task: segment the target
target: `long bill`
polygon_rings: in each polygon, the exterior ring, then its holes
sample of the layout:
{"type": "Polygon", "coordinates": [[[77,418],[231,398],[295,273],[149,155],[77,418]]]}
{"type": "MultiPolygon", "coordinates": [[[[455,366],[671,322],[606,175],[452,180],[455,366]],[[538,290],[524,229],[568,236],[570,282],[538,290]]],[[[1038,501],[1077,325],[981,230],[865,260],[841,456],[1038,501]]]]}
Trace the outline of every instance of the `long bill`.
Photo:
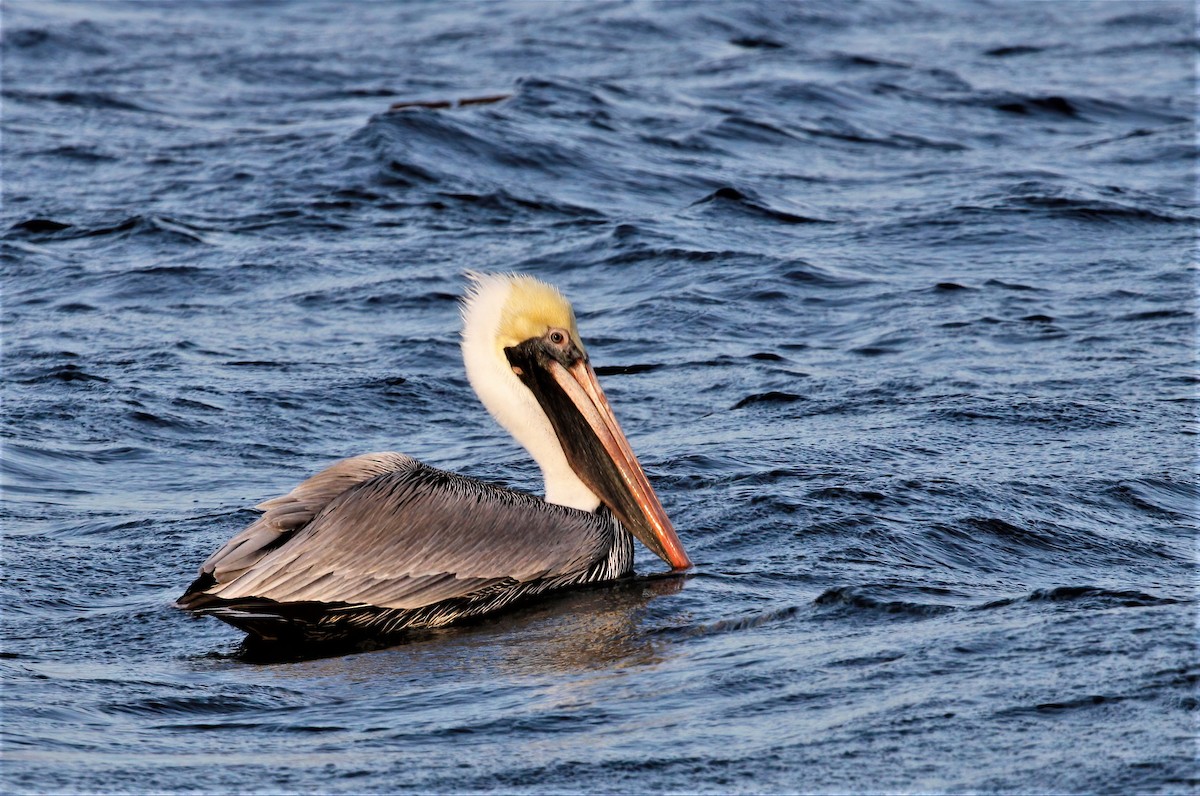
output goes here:
{"type": "Polygon", "coordinates": [[[564,362],[539,339],[535,338],[505,351],[522,382],[533,392],[552,425],[570,465],[577,475],[612,511],[625,527],[649,549],[678,571],[693,566],[674,528],[620,427],[587,359],[577,352],[564,362]]]}

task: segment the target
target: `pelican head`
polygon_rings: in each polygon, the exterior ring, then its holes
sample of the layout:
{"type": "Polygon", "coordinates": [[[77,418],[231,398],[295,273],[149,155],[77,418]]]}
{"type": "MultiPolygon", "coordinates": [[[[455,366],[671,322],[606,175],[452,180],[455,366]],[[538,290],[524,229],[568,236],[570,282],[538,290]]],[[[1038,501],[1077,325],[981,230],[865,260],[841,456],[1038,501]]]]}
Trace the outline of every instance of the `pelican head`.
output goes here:
{"type": "Polygon", "coordinates": [[[603,502],[632,534],[675,569],[688,568],[691,564],[672,525],[621,430],[602,391],[581,340],[572,307],[557,289],[530,276],[507,274],[489,275],[470,273],[472,283],[463,304],[463,355],[469,382],[492,415],[527,449],[543,471],[546,501],[594,512],[603,502]]]}

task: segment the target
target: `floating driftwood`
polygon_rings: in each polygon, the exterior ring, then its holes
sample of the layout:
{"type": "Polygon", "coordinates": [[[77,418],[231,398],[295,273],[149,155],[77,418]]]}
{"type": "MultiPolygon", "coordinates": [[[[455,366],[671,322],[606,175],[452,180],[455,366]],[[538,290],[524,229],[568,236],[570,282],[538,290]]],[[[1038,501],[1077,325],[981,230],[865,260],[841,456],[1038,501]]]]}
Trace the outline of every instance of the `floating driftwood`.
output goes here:
{"type": "Polygon", "coordinates": [[[510,98],[512,94],[497,94],[487,96],[464,98],[453,100],[404,101],[391,104],[389,110],[402,110],[414,108],[445,109],[478,105],[494,104],[510,98]]]}

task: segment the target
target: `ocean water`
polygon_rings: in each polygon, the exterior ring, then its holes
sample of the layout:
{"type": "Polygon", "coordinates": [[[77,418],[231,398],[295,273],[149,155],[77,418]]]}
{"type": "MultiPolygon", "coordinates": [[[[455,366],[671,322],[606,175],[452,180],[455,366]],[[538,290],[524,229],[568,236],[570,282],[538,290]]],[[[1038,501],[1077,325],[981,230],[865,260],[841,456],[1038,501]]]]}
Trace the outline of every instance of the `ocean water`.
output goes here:
{"type": "Polygon", "coordinates": [[[1186,2],[806,2],[638,3],[10,2],[3,6],[3,298],[2,788],[7,792],[810,792],[1197,793],[1197,763],[1196,201],[1195,8],[1186,2]],[[205,557],[255,515],[247,509],[343,455],[396,449],[434,465],[537,492],[538,471],[473,398],[458,357],[458,303],[467,269],[530,272],[564,289],[616,412],[697,566],[681,579],[642,549],[635,580],[549,599],[483,622],[374,652],[296,660],[250,659],[233,628],[171,607],[205,557]]]}

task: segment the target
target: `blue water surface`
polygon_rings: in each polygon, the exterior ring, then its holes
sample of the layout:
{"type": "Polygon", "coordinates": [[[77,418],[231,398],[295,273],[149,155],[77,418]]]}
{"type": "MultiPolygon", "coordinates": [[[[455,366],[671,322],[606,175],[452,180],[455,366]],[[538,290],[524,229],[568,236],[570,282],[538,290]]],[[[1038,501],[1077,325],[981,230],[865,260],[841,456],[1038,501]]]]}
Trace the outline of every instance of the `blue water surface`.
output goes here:
{"type": "Polygon", "coordinates": [[[1195,9],[1187,2],[213,2],[10,2],[3,6],[3,383],[2,786],[6,793],[813,792],[1196,793],[1197,787],[1196,193],[1195,9]],[[484,623],[361,654],[282,661],[247,660],[235,629],[172,608],[202,559],[255,516],[248,509],[343,455],[398,449],[436,466],[539,491],[538,471],[478,405],[461,370],[457,305],[467,269],[530,272],[564,289],[616,412],[698,566],[687,579],[656,578],[663,564],[641,549],[636,580],[547,600],[484,623]]]}

